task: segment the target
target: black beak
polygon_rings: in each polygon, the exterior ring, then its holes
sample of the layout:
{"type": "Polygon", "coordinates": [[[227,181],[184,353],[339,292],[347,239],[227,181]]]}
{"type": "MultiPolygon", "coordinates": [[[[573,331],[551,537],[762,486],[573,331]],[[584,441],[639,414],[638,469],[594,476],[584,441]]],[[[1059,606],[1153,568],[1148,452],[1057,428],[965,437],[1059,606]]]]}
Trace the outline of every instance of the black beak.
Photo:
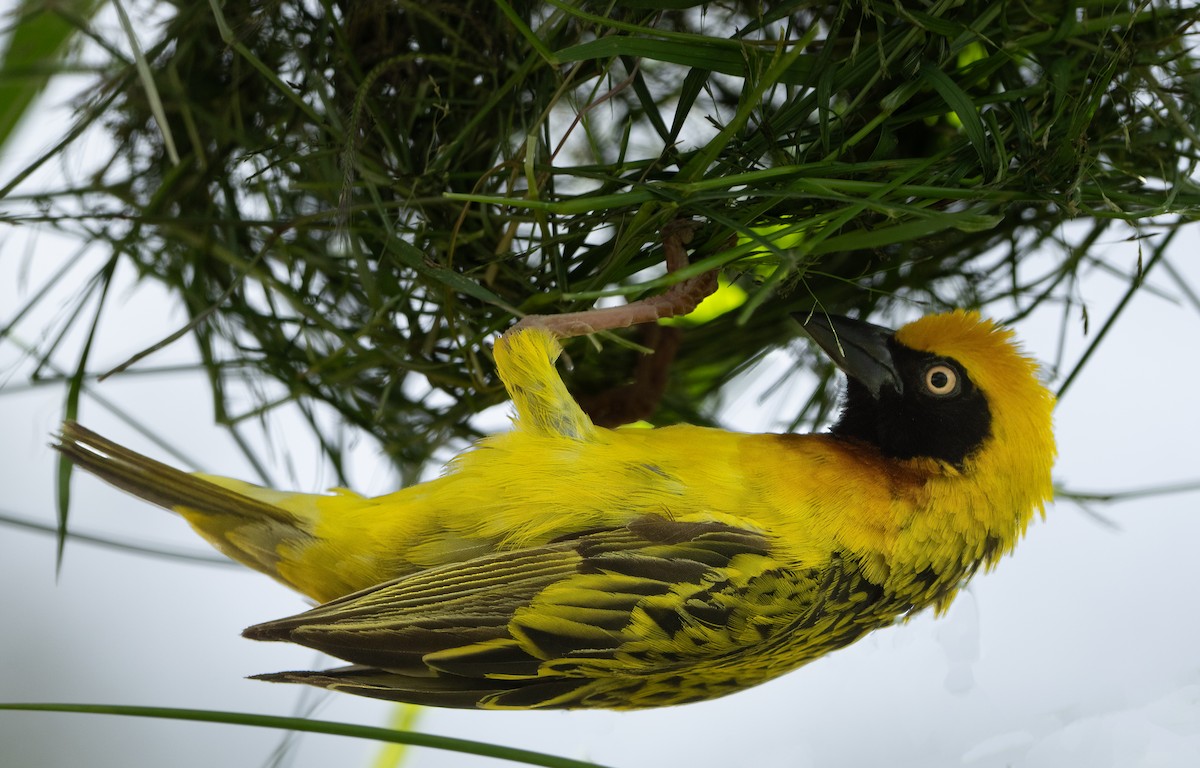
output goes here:
{"type": "Polygon", "coordinates": [[[848,317],[813,312],[793,314],[804,330],[845,374],[865,386],[876,400],[886,386],[900,394],[904,391],[888,342],[895,336],[893,330],[848,317]]]}

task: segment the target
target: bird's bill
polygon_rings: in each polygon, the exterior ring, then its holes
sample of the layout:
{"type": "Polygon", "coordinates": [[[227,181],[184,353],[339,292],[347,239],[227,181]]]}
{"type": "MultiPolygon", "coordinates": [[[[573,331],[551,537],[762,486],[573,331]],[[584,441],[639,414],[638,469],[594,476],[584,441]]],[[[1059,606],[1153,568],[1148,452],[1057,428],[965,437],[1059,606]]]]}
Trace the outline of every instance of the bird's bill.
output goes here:
{"type": "Polygon", "coordinates": [[[800,322],[802,328],[844,373],[866,387],[876,399],[885,386],[902,393],[901,378],[895,366],[889,342],[895,334],[894,330],[849,317],[813,312],[792,315],[800,322]]]}

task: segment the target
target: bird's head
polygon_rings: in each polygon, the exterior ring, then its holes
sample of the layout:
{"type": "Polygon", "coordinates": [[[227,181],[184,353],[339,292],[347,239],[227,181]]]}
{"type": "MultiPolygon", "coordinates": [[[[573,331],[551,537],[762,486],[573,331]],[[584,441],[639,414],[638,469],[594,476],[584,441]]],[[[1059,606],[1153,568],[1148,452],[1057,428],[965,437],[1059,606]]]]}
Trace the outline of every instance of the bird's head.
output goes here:
{"type": "Polygon", "coordinates": [[[806,331],[848,377],[843,411],[831,433],[873,444],[886,457],[902,460],[933,460],[964,475],[991,477],[1007,486],[1017,485],[1038,504],[1051,496],[1050,470],[1056,453],[1052,425],[1053,396],[1037,378],[1037,365],[1015,344],[1013,333],[974,312],[956,311],[917,319],[895,331],[851,318],[815,314],[800,318],[806,331]]]}

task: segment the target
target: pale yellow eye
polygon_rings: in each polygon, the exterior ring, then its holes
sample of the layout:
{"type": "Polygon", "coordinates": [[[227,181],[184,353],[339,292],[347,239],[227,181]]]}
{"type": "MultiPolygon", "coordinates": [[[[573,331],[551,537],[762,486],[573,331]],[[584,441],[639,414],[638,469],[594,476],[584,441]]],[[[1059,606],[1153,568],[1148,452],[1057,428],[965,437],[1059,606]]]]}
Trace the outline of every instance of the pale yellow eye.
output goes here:
{"type": "Polygon", "coordinates": [[[959,386],[959,376],[953,368],[944,364],[936,364],[927,369],[924,376],[924,380],[927,391],[931,394],[937,396],[947,396],[957,393],[959,386]]]}

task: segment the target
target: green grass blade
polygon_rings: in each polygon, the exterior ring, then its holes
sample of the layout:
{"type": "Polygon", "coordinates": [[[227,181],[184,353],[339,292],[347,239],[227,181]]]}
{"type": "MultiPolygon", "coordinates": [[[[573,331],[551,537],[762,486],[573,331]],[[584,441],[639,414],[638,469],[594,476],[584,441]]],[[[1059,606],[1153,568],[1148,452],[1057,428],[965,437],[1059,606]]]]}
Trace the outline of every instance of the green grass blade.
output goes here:
{"type": "Polygon", "coordinates": [[[16,21],[7,40],[6,48],[0,56],[0,148],[3,148],[37,96],[44,88],[54,74],[78,26],[75,20],[84,20],[92,16],[99,4],[93,0],[68,0],[51,4],[41,0],[23,0],[14,15],[16,21]]]}
{"type": "Polygon", "coordinates": [[[425,747],[495,758],[547,768],[604,768],[598,764],[515,748],[456,738],[330,721],[223,711],[139,706],[50,703],[0,703],[0,710],[101,714],[218,723],[309,732],[425,747]]]}

